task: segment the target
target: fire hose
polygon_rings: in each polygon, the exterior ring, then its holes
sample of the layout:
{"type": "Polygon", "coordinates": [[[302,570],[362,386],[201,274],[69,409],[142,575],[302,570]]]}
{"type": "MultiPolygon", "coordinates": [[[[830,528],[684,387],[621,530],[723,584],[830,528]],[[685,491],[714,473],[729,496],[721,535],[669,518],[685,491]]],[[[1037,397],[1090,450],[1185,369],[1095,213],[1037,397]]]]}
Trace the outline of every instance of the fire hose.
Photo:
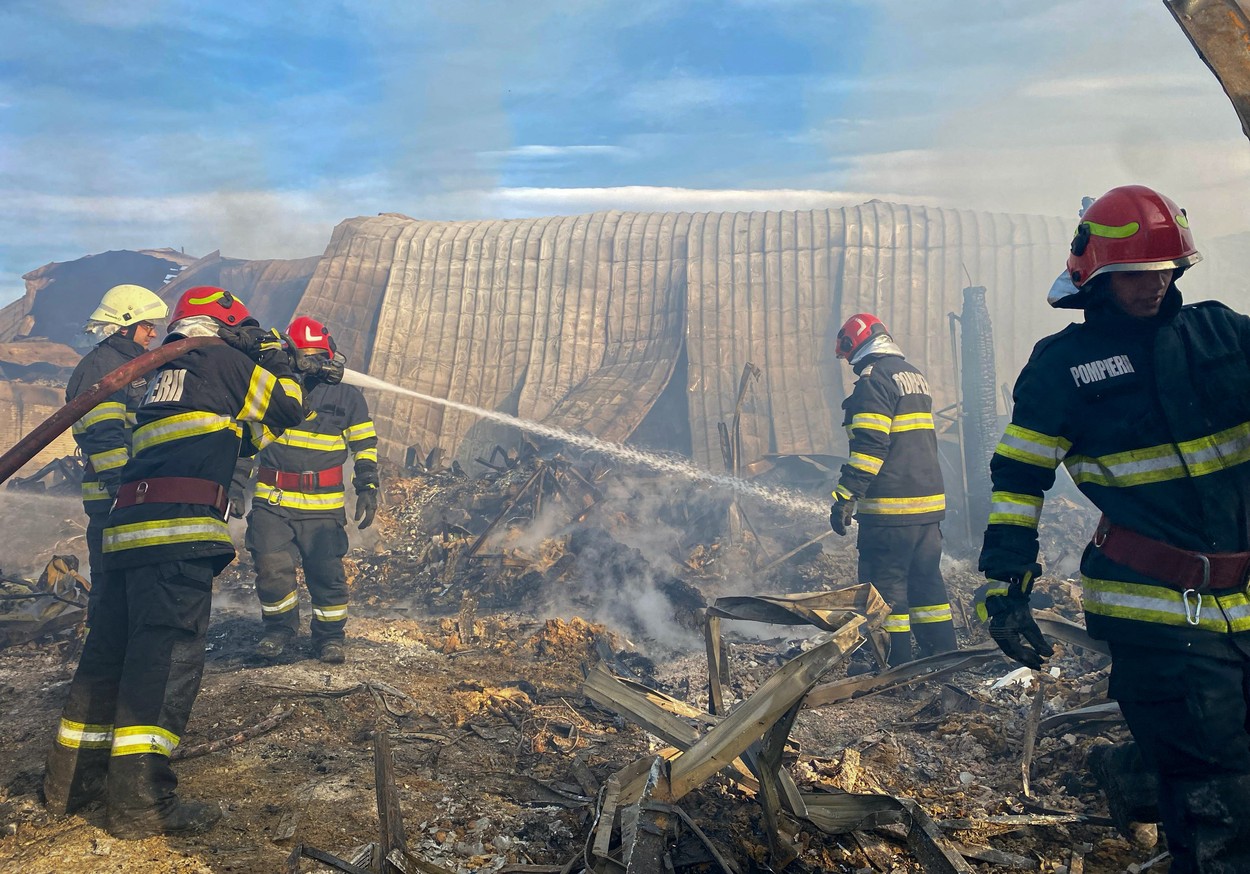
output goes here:
{"type": "Polygon", "coordinates": [[[190,337],[174,341],[142,354],[107,374],[89,390],[79,395],[45,420],[0,457],[0,485],[5,481],[81,417],[98,404],[137,378],[152,371],[192,349],[225,342],[218,337],[190,337]]]}

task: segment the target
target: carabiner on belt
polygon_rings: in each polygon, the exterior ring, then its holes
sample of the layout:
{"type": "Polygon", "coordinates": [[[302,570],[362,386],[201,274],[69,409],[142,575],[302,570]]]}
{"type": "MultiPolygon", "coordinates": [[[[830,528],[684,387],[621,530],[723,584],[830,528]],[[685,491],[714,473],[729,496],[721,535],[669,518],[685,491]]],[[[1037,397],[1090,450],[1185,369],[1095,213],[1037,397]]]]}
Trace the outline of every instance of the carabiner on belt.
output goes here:
{"type": "Polygon", "coordinates": [[[1186,620],[1189,625],[1197,627],[1200,623],[1202,608],[1202,597],[1210,589],[1210,561],[1207,555],[1198,552],[1197,557],[1202,565],[1202,582],[1199,588],[1183,590],[1183,601],[1186,620]],[[1191,604],[1190,595],[1195,596],[1195,601],[1191,604]]]}
{"type": "Polygon", "coordinates": [[[283,493],[284,492],[275,485],[272,490],[267,499],[267,503],[272,506],[276,506],[280,505],[283,493]]]}

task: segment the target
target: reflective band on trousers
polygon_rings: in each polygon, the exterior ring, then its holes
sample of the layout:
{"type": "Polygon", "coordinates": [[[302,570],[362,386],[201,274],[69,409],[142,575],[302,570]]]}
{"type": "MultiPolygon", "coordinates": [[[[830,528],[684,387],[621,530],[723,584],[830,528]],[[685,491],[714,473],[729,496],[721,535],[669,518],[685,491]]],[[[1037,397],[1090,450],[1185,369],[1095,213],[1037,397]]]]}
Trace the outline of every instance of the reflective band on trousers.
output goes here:
{"type": "Polygon", "coordinates": [[[910,618],[909,614],[888,614],[882,627],[888,632],[895,633],[905,633],[910,631],[910,618]]]}
{"type": "Polygon", "coordinates": [[[107,749],[111,747],[114,735],[113,726],[102,724],[86,724],[75,722],[61,718],[59,726],[56,741],[60,745],[71,748],[98,749],[107,749]]]}
{"type": "Polygon", "coordinates": [[[863,498],[858,503],[858,512],[862,515],[902,515],[928,513],[945,510],[945,494],[928,496],[888,498],[863,498]]]}
{"type": "Polygon", "coordinates": [[[331,492],[312,494],[295,491],[283,491],[262,483],[257,483],[255,488],[254,503],[267,503],[291,509],[312,511],[337,509],[345,507],[345,497],[341,487],[331,492]]]}
{"type": "MultiPolygon", "coordinates": [[[[1215,632],[1228,631],[1250,631],[1250,601],[1245,590],[1222,595],[1205,594],[1201,598],[1201,610],[1196,613],[1192,608],[1187,619],[1183,592],[1164,587],[1098,579],[1082,576],[1084,610],[1088,613],[1115,618],[1177,626],[1196,627],[1215,632]]],[[[1190,600],[1193,604],[1197,595],[1190,594],[1190,600]]]]}
{"type": "Polygon", "coordinates": [[[293,591],[279,602],[269,603],[262,602],[261,606],[263,615],[275,615],[291,611],[297,607],[298,603],[297,593],[293,591]]]}
{"type": "Polygon", "coordinates": [[[158,726],[132,726],[116,729],[111,752],[111,756],[119,756],[143,754],[157,754],[170,756],[179,743],[179,737],[158,726]]]}
{"type": "Polygon", "coordinates": [[[1038,527],[1043,505],[1043,497],[1002,491],[994,491],[991,496],[991,505],[989,519],[989,524],[1007,524],[1033,528],[1038,527]]]}
{"type": "Polygon", "coordinates": [[[922,624],[949,621],[953,621],[951,604],[944,604],[909,608],[910,619],[913,624],[922,624]]]}
{"type": "Polygon", "coordinates": [[[1065,465],[1076,484],[1090,483],[1111,487],[1125,487],[1205,475],[1237,466],[1250,460],[1250,423],[1244,423],[1209,436],[1172,444],[1164,444],[1096,457],[1074,455],[1065,460],[1065,465]]]}
{"type": "Polygon", "coordinates": [[[314,606],[313,607],[314,619],[325,622],[333,622],[340,621],[346,618],[348,610],[348,605],[314,606]]]}
{"type": "Polygon", "coordinates": [[[1070,441],[1060,437],[1054,437],[1011,424],[1006,429],[994,453],[1017,461],[1053,470],[1071,446],[1070,441]]]}

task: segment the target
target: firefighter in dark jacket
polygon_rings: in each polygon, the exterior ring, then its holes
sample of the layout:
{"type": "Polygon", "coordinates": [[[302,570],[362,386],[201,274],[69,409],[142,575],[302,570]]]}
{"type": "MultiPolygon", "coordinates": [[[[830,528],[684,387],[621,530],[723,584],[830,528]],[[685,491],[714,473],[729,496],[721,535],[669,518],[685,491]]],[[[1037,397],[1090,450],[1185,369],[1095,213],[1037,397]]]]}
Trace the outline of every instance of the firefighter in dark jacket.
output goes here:
{"type": "Polygon", "coordinates": [[[103,537],[104,577],[92,624],[47,763],[44,785],[46,803],[53,812],[70,813],[93,800],[106,785],[109,831],[118,838],[135,839],[157,834],[189,834],[210,828],[221,815],[216,805],[179,800],[169,759],[184,730],[201,681],[213,578],[235,557],[226,524],[228,490],[237,457],[254,452],[282,430],[303,421],[302,392],[279,334],[259,328],[241,301],[219,288],[197,287],[186,291],[174,309],[167,340],[188,336],[221,336],[227,343],[192,349],[154,372],[136,416],[131,460],[126,464],[103,537]]]}
{"type": "Polygon", "coordinates": [[[1039,572],[1037,523],[1060,461],[1082,492],[1104,513],[1080,566],[1086,622],[1090,635],[1109,642],[1112,660],[1109,695],[1118,701],[1145,765],[1158,775],[1160,813],[1172,856],[1172,873],[1250,871],[1250,734],[1246,721],[1250,693],[1250,602],[1247,595],[1250,541],[1250,319],[1212,301],[1184,306],[1174,280],[1199,259],[1185,213],[1172,200],[1142,185],[1111,189],[1084,210],[1064,274],[1051,290],[1051,305],[1084,309],[1084,320],[1040,341],[1016,382],[1012,419],[992,459],[993,505],[979,566],[992,581],[980,610],[989,619],[990,633],[1007,655],[1035,669],[1053,652],[1030,615],[1029,594],[1039,572]]]}
{"type": "Polygon", "coordinates": [[[303,315],[292,320],[287,332],[305,369],[319,369],[305,362],[310,358],[335,375],[318,383],[307,395],[308,417],[264,449],[256,458],[255,489],[245,541],[254,562],[264,630],[256,652],[268,659],[280,655],[299,632],[299,611],[296,576],[297,562],[302,563],[312,605],[311,640],[314,654],[323,662],[335,664],[345,662],[345,627],[348,609],[348,589],[342,560],[348,549],[343,468],[349,453],[354,457],[355,518],[362,530],[372,524],[378,503],[377,435],[361,390],[340,383],[345,363],[325,325],[303,315]]]}
{"type": "Polygon", "coordinates": [[[950,604],[940,569],[942,543],[939,523],[945,516],[945,496],[938,458],[929,387],[924,374],[908,363],[879,318],[865,313],[852,316],[837,333],[836,355],[848,361],[858,378],[851,394],[844,402],[844,424],[849,435],[850,462],[842,467],[829,522],[836,533],[844,536],[853,518],[858,520],[859,581],[872,583],[891,607],[885,624],[890,643],[889,665],[894,666],[912,660],[912,637],[921,657],[957,648],[950,604]]]}
{"type": "MultiPolygon", "coordinates": [[[[147,390],[147,378],[145,374],[95,406],[72,426],[72,433],[85,461],[82,489],[84,509],[88,517],[86,537],[92,581],[102,580],[101,548],[104,524],[120,483],[121,471],[130,457],[131,431],[134,415],[147,390]]],[[[136,285],[118,285],[108,290],[87,322],[87,332],[104,333],[104,337],[76,366],[67,384],[66,395],[67,402],[90,390],[107,374],[142,354],[157,334],[156,322],[165,318],[168,311],[166,304],[150,290],[136,285]]]]}

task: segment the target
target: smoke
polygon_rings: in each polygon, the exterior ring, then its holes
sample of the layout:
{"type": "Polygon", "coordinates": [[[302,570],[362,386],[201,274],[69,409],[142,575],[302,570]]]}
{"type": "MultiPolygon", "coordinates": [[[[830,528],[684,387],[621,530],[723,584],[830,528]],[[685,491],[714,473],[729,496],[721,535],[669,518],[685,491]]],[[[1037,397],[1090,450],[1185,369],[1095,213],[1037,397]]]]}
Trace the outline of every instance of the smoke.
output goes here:
{"type": "Polygon", "coordinates": [[[4,548],[0,555],[0,568],[5,574],[36,579],[54,554],[70,554],[79,557],[79,573],[89,578],[88,557],[84,534],[87,520],[81,500],[71,496],[53,496],[0,489],[0,527],[5,531],[4,548]]]}

